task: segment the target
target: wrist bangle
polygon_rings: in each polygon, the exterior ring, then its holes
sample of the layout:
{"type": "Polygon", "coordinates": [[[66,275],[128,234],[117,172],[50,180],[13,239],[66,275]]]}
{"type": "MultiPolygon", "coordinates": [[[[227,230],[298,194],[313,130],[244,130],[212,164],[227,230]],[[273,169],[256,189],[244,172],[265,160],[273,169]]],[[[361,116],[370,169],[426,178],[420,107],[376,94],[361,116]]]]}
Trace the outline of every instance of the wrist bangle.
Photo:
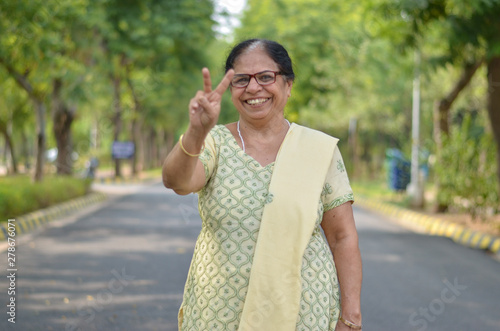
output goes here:
{"type": "Polygon", "coordinates": [[[356,324],[345,319],[341,316],[339,316],[339,320],[344,324],[350,328],[356,330],[361,330],[362,328],[362,324],[356,324]]]}
{"type": "Polygon", "coordinates": [[[203,145],[199,153],[197,154],[192,154],[186,151],[186,149],[184,147],[182,142],[183,134],[182,134],[179,139],[179,143],[180,147],[185,154],[192,157],[196,157],[200,156],[203,151],[205,148],[205,142],[203,145]]]}

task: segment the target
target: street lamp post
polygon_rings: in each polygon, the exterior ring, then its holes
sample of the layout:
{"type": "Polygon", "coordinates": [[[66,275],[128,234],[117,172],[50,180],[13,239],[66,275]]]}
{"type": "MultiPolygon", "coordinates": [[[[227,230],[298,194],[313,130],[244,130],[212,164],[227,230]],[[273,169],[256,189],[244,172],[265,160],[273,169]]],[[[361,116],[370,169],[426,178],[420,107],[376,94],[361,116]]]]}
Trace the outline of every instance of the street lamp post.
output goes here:
{"type": "Polygon", "coordinates": [[[423,185],[419,169],[419,145],[420,137],[419,133],[420,129],[420,72],[421,58],[418,48],[415,52],[415,64],[413,84],[412,115],[412,142],[411,165],[411,180],[409,185],[407,191],[411,198],[411,203],[413,207],[423,207],[424,202],[423,195],[423,185]]]}

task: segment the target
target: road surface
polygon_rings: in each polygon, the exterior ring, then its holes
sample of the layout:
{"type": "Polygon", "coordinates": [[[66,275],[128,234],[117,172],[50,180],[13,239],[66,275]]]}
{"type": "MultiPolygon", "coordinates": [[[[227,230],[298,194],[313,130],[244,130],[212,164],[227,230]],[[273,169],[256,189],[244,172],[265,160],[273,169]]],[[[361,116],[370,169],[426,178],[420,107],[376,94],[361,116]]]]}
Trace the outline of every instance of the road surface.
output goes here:
{"type": "MultiPolygon", "coordinates": [[[[177,313],[196,238],[200,228],[195,195],[181,197],[164,188],[160,183],[151,186],[107,185],[116,192],[129,193],[112,199],[101,208],[80,216],[53,223],[51,227],[17,241],[15,248],[16,265],[15,280],[7,270],[7,252],[2,250],[0,266],[5,276],[0,279],[0,302],[4,302],[4,311],[1,315],[0,330],[77,330],[164,331],[177,330],[177,313]],[[11,298],[15,299],[15,325],[7,312],[12,309],[11,298]],[[15,289],[15,296],[8,293],[13,284],[15,289]]],[[[408,231],[376,215],[356,207],[355,211],[364,266],[364,277],[362,295],[363,322],[365,331],[390,330],[500,330],[500,263],[483,252],[459,246],[447,239],[416,234],[408,231]]]]}

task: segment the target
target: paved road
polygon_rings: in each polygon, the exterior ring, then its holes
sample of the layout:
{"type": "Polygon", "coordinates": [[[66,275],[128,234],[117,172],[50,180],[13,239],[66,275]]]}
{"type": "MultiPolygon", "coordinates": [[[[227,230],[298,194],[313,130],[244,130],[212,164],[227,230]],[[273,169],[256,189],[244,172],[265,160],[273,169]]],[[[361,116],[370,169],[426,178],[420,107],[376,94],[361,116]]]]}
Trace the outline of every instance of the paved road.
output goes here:
{"type": "MultiPolygon", "coordinates": [[[[118,330],[125,331],[146,330],[176,330],[176,316],[195,241],[200,228],[197,216],[195,196],[178,197],[158,184],[146,188],[116,185],[114,190],[121,192],[128,189],[130,194],[110,201],[102,208],[75,219],[68,219],[31,237],[27,237],[16,246],[17,267],[16,280],[16,324],[9,323],[5,312],[0,315],[0,330],[118,330]]],[[[459,246],[445,239],[414,234],[360,209],[355,209],[361,243],[365,274],[362,301],[365,330],[500,330],[500,263],[483,253],[459,246]]],[[[7,292],[9,285],[7,277],[0,277],[0,302],[7,304],[10,297],[7,292]]],[[[7,254],[1,252],[0,269],[6,271],[7,254]]]]}
{"type": "Polygon", "coordinates": [[[378,216],[359,209],[355,209],[364,269],[364,277],[362,295],[362,307],[364,324],[367,331],[412,330],[488,331],[500,330],[500,263],[483,252],[460,246],[445,238],[415,234],[391,223],[378,216]]]}

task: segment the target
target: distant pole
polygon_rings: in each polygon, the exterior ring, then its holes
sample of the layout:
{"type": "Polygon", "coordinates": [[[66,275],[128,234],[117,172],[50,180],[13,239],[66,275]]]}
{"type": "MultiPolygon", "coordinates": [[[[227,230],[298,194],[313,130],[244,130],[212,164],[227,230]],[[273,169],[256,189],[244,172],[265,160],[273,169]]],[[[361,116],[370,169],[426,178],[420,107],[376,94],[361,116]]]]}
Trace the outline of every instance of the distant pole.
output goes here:
{"type": "Polygon", "coordinates": [[[423,207],[423,184],[420,177],[419,170],[419,151],[420,147],[419,145],[420,137],[419,133],[420,129],[420,72],[421,60],[420,51],[416,49],[414,58],[415,64],[413,84],[412,116],[412,142],[411,165],[411,181],[408,187],[408,194],[410,194],[412,206],[417,207],[423,207]]]}

